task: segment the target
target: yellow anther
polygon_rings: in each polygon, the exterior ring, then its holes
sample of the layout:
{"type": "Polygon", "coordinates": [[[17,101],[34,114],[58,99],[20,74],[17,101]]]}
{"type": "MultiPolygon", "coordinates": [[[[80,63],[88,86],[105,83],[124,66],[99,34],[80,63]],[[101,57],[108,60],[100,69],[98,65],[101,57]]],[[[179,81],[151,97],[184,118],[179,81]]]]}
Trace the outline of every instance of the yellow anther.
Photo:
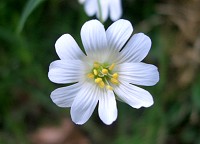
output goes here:
{"type": "Polygon", "coordinates": [[[117,79],[113,78],[111,78],[111,82],[114,84],[119,84],[119,81],[117,79]]]}
{"type": "Polygon", "coordinates": [[[119,75],[117,74],[119,73],[115,73],[111,76],[115,79],[117,79],[119,75]]]}
{"type": "Polygon", "coordinates": [[[98,75],[98,72],[95,68],[93,71],[94,75],[98,75]]]}
{"type": "Polygon", "coordinates": [[[86,75],[88,76],[87,77],[91,79],[94,78],[94,74],[90,73],[86,75]]]}
{"type": "Polygon", "coordinates": [[[104,88],[105,86],[104,82],[102,81],[99,83],[98,84],[100,88],[104,88]]]}
{"type": "Polygon", "coordinates": [[[114,90],[112,89],[114,88],[109,85],[108,85],[105,87],[109,90],[114,90]]]}
{"type": "Polygon", "coordinates": [[[108,70],[106,69],[102,69],[102,73],[105,75],[108,74],[108,70]]]}
{"type": "Polygon", "coordinates": [[[109,70],[113,70],[115,66],[114,62],[110,67],[109,65],[109,70]]]}
{"type": "Polygon", "coordinates": [[[95,83],[99,83],[102,82],[102,78],[96,78],[95,81],[95,83]]]}
{"type": "Polygon", "coordinates": [[[99,68],[100,64],[98,62],[94,62],[93,66],[95,67],[93,68],[99,68]]]}

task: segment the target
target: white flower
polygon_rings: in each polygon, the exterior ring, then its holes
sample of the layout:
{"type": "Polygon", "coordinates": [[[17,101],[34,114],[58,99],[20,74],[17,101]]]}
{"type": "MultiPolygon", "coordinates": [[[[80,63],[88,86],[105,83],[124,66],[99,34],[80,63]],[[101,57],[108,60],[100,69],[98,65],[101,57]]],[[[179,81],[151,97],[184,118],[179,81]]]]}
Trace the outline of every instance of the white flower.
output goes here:
{"type": "Polygon", "coordinates": [[[121,17],[122,13],[122,9],[121,0],[83,0],[79,0],[79,2],[83,4],[84,2],[84,8],[88,16],[92,16],[96,14],[96,15],[100,20],[100,10],[98,5],[98,1],[99,1],[100,6],[102,14],[102,20],[105,21],[107,20],[109,14],[112,21],[114,21],[118,20],[121,17]]]}
{"type": "Polygon", "coordinates": [[[105,31],[104,26],[97,20],[92,20],[87,22],[82,26],[81,33],[81,38],[86,54],[83,53],[71,35],[67,34],[62,35],[57,41],[55,45],[56,51],[60,59],[55,61],[50,64],[48,76],[51,81],[56,83],[63,84],[74,83],[74,84],[54,90],[51,94],[52,101],[59,107],[71,107],[71,111],[70,111],[72,119],[76,124],[84,124],[89,119],[98,103],[98,111],[100,119],[106,124],[110,124],[117,119],[117,111],[116,98],[128,104],[134,108],[147,107],[151,106],[153,103],[153,99],[150,93],[143,89],[136,86],[136,85],[151,86],[156,84],[159,80],[159,74],[157,69],[154,65],[146,64],[141,61],[145,58],[149,51],[151,46],[151,42],[150,38],[142,33],[135,34],[131,37],[133,30],[132,26],[129,21],[121,19],[115,22],[105,31]]]}

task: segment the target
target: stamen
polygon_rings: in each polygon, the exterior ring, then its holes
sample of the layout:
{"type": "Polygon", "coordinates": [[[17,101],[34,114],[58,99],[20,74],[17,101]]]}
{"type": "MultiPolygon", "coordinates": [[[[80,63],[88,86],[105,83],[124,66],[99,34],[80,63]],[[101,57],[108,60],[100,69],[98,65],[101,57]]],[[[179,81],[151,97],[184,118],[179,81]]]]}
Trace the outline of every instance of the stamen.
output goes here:
{"type": "Polygon", "coordinates": [[[91,79],[95,78],[94,77],[94,74],[90,73],[86,75],[88,76],[87,77],[91,79]]]}
{"type": "Polygon", "coordinates": [[[117,74],[119,73],[115,73],[111,76],[116,79],[117,79],[119,75],[117,74]]]}
{"type": "Polygon", "coordinates": [[[113,70],[115,66],[114,62],[110,67],[109,65],[109,70],[113,70]]]}
{"type": "Polygon", "coordinates": [[[108,70],[106,69],[102,69],[102,73],[105,75],[109,74],[108,73],[108,70]]]}
{"type": "Polygon", "coordinates": [[[98,75],[98,72],[95,68],[93,71],[94,75],[98,75]]]}
{"type": "Polygon", "coordinates": [[[110,85],[111,83],[117,85],[120,83],[118,79],[119,76],[117,72],[113,73],[112,70],[114,69],[115,65],[114,63],[110,65],[111,64],[105,63],[94,62],[93,65],[93,67],[90,73],[87,74],[87,76],[89,79],[93,79],[94,83],[95,83],[101,88],[107,87],[106,88],[107,90],[111,90],[115,89],[111,86],[110,85]]]}
{"type": "Polygon", "coordinates": [[[105,87],[109,90],[114,90],[112,89],[114,88],[109,85],[108,85],[105,87]]]}
{"type": "Polygon", "coordinates": [[[94,62],[93,66],[95,67],[93,68],[99,68],[100,64],[98,62],[94,62]]]}
{"type": "Polygon", "coordinates": [[[111,78],[111,82],[114,84],[119,84],[119,81],[117,79],[113,78],[111,78]]]}
{"type": "Polygon", "coordinates": [[[102,78],[96,78],[95,81],[95,83],[100,83],[102,80],[102,78]]]}
{"type": "Polygon", "coordinates": [[[105,86],[104,82],[102,81],[99,83],[98,84],[100,88],[104,88],[105,86]]]}

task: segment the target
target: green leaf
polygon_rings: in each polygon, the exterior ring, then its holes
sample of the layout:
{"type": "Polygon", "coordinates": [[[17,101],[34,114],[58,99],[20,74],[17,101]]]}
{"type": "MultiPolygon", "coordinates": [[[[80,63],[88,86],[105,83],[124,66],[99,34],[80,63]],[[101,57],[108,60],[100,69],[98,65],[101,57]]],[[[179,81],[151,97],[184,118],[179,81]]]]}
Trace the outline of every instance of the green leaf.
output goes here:
{"type": "Polygon", "coordinates": [[[4,27],[1,27],[0,25],[0,40],[2,40],[8,43],[12,43],[16,42],[17,38],[14,33],[4,27]]]}
{"type": "Polygon", "coordinates": [[[29,16],[37,7],[38,6],[43,2],[46,0],[29,0],[26,5],[22,13],[22,15],[20,19],[19,23],[17,27],[17,32],[18,34],[22,32],[20,31],[22,31],[25,24],[27,20],[27,19],[29,16]]]}
{"type": "Polygon", "coordinates": [[[194,84],[193,83],[192,90],[192,99],[194,106],[200,110],[200,87],[199,89],[200,83],[200,76],[194,84]]]}

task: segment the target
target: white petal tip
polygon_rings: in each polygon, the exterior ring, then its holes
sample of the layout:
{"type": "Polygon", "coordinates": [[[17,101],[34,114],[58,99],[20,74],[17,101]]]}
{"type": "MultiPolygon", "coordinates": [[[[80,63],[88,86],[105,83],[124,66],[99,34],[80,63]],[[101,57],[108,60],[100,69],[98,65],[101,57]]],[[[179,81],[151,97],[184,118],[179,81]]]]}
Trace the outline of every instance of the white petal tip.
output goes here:
{"type": "Polygon", "coordinates": [[[108,121],[103,121],[104,124],[109,125],[113,124],[116,120],[115,118],[114,120],[108,121]]]}
{"type": "Polygon", "coordinates": [[[80,125],[82,125],[86,122],[75,122],[72,120],[75,124],[80,125]]]}
{"type": "Polygon", "coordinates": [[[142,107],[143,107],[147,108],[152,106],[154,104],[153,97],[152,99],[145,103],[141,105],[136,109],[138,109],[142,107]]]}
{"type": "Polygon", "coordinates": [[[100,117],[100,118],[104,124],[109,125],[113,124],[116,120],[117,118],[117,114],[118,116],[117,112],[117,110],[113,115],[113,117],[108,118],[110,117],[104,118],[106,117],[102,118],[104,117],[100,117]]]}
{"type": "Polygon", "coordinates": [[[64,34],[60,36],[57,40],[55,44],[56,52],[57,50],[58,49],[63,46],[64,43],[65,45],[65,41],[69,38],[67,37],[71,37],[72,36],[68,34],[64,34]]]}
{"type": "Polygon", "coordinates": [[[71,114],[71,118],[74,123],[78,125],[82,125],[86,123],[89,119],[83,119],[85,118],[80,119],[77,117],[73,117],[71,114]]]}

